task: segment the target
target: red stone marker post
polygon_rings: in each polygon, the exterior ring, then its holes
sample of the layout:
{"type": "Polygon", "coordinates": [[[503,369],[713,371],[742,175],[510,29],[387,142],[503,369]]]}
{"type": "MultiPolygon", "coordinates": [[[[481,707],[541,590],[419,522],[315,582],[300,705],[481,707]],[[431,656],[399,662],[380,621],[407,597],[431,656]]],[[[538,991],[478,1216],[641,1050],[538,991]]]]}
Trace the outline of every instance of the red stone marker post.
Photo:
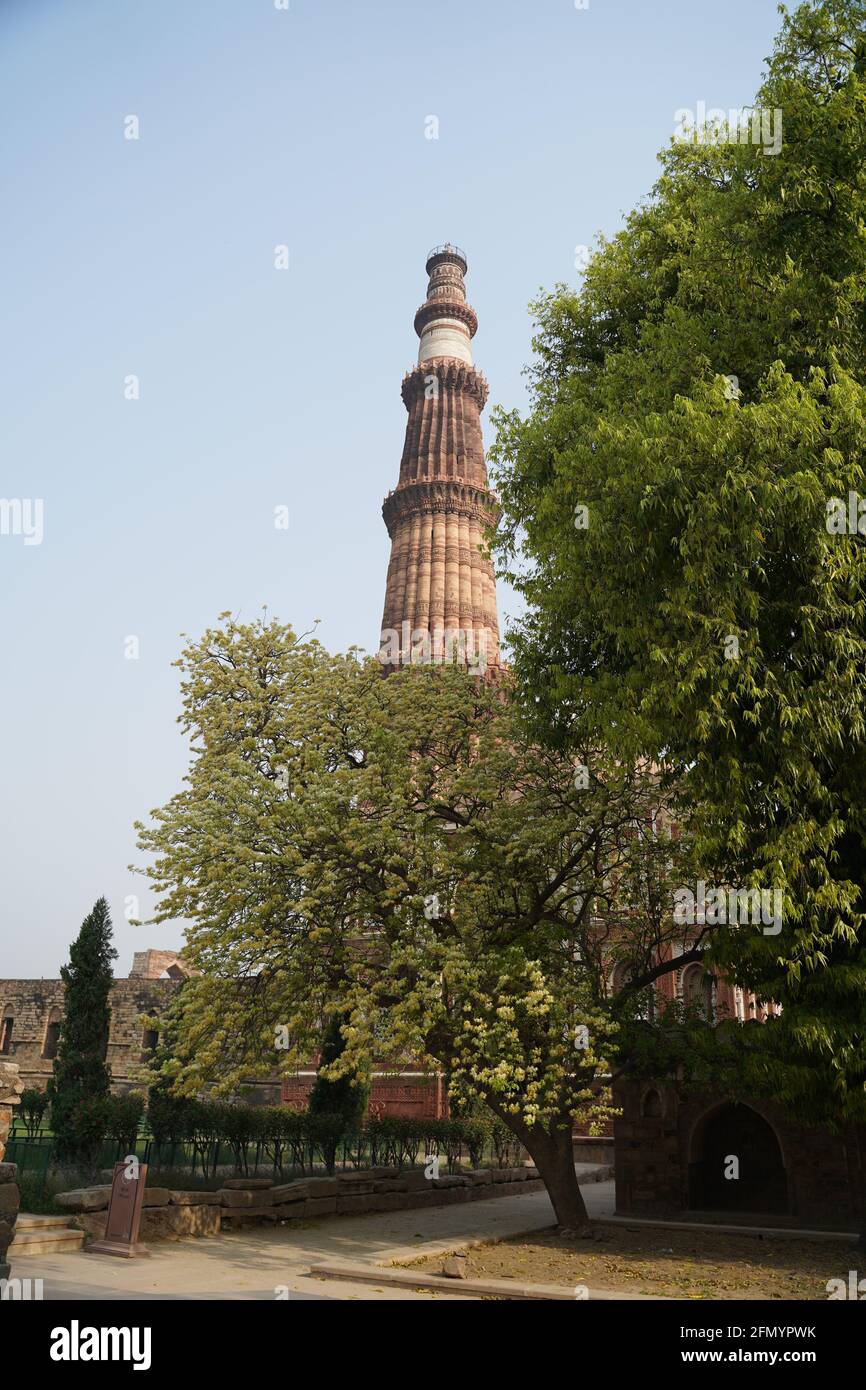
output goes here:
{"type": "Polygon", "coordinates": [[[103,1253],[126,1258],[137,1256],[149,1256],[149,1251],[138,1240],[148,1164],[135,1163],[133,1176],[128,1176],[129,1160],[115,1164],[114,1175],[104,1238],[91,1243],[87,1248],[88,1253],[103,1253]]]}

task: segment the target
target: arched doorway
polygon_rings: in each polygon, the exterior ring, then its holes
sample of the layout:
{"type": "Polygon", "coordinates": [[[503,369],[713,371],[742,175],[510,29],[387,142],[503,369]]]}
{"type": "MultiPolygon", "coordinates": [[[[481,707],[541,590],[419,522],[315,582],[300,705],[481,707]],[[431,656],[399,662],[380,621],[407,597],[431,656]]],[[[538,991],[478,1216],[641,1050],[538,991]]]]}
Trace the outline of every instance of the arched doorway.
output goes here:
{"type": "Polygon", "coordinates": [[[689,1205],[690,1209],[775,1213],[788,1212],[788,1185],[781,1149],[774,1129],[757,1111],[744,1104],[727,1103],[706,1114],[696,1125],[692,1138],[689,1168],[689,1205]]]}

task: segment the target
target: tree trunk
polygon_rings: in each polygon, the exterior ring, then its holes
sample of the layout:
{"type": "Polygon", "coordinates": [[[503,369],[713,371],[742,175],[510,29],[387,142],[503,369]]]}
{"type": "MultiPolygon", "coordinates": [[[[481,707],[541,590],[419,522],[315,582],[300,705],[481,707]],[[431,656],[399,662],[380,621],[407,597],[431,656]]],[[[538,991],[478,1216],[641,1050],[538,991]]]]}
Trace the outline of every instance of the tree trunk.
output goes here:
{"type": "Polygon", "coordinates": [[[513,1131],[530,1154],[546,1187],[560,1228],[583,1235],[590,1231],[591,1224],[577,1179],[573,1158],[572,1127],[569,1119],[559,1124],[553,1121],[547,1130],[539,1126],[528,1127],[513,1116],[499,1112],[503,1120],[513,1131]]]}
{"type": "Polygon", "coordinates": [[[864,1135],[866,1127],[855,1123],[853,1127],[855,1140],[857,1172],[855,1181],[856,1189],[857,1218],[859,1229],[858,1249],[866,1249],[866,1145],[864,1145],[864,1135]]]}

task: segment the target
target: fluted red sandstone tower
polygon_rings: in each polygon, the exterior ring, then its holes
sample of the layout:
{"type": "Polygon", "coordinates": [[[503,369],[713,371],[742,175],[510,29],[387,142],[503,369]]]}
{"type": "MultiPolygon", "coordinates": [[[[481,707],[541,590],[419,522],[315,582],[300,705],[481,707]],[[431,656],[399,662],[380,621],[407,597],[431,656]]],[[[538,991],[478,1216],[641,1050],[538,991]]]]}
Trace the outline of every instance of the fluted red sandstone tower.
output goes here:
{"type": "Polygon", "coordinates": [[[477,329],[477,316],[466,300],[464,280],[468,262],[460,249],[447,243],[431,252],[425,265],[429,278],[427,298],[415,315],[414,326],[420,340],[418,365],[402,379],[402,396],[409,415],[397,487],[384,499],[383,516],[393,545],[387,577],[379,656],[385,668],[422,661],[459,660],[487,671],[500,665],[497,605],[492,562],[484,550],[483,528],[497,518],[497,500],[489,488],[479,417],[489,393],[485,379],[472,365],[471,340],[477,329]]]}

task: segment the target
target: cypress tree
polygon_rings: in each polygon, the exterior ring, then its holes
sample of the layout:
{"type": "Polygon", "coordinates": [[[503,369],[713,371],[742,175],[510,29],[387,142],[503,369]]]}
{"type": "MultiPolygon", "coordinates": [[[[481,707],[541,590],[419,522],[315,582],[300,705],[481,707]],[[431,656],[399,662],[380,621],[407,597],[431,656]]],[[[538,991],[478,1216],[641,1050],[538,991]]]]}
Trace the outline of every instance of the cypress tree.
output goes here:
{"type": "Polygon", "coordinates": [[[339,1116],[345,1121],[345,1131],[349,1132],[359,1127],[366,1112],[369,1089],[367,1082],[356,1074],[343,1076],[333,1080],[326,1079],[322,1074],[322,1068],[335,1061],[343,1052],[345,1045],[342,1030],[344,1019],[338,1012],[330,1017],[326,1026],[322,1043],[318,1073],[308,1103],[308,1112],[313,1115],[339,1116]]]}
{"type": "Polygon", "coordinates": [[[110,1096],[110,1069],[105,1061],[111,1017],[109,994],[113,980],[112,962],[117,954],[112,945],[112,926],[107,900],[99,898],[83,922],[77,938],[71,945],[69,963],[60,969],[65,988],[64,1013],[52,1076],[48,1089],[51,1106],[51,1120],[55,1138],[55,1158],[65,1162],[86,1159],[82,1148],[87,1147],[77,1121],[84,1102],[91,1105],[110,1096]]]}

